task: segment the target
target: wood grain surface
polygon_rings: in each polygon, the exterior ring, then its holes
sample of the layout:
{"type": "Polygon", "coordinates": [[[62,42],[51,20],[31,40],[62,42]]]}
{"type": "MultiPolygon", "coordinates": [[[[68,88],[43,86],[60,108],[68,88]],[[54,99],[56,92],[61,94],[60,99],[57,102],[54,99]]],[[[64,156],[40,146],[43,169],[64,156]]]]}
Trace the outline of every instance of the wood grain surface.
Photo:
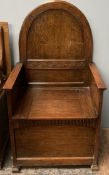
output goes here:
{"type": "Polygon", "coordinates": [[[86,18],[81,11],[69,3],[60,1],[61,2],[53,2],[47,3],[33,10],[25,19],[20,32],[19,41],[20,61],[11,73],[9,78],[4,86],[7,94],[9,120],[10,128],[11,142],[13,154],[13,158],[14,172],[19,169],[20,166],[44,166],[51,165],[49,166],[64,165],[91,165],[92,170],[97,170],[99,147],[101,116],[103,93],[106,88],[97,68],[92,61],[93,49],[92,35],[90,27],[86,18]]]}

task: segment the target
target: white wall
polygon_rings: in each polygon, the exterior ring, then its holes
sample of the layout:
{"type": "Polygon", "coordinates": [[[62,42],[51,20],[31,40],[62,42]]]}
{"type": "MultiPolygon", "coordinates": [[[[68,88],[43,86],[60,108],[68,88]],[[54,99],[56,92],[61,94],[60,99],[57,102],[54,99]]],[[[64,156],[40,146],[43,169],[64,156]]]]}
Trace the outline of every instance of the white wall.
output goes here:
{"type": "MultiPolygon", "coordinates": [[[[109,86],[109,0],[70,0],[68,1],[72,3],[81,9],[86,16],[91,26],[94,39],[94,54],[93,58],[100,70],[102,75],[107,85],[108,88],[109,86]]],[[[14,64],[19,60],[18,41],[20,28],[23,21],[26,15],[33,9],[39,5],[45,2],[48,2],[45,0],[0,0],[0,21],[8,21],[10,25],[10,37],[12,53],[14,64]]],[[[109,127],[109,90],[107,90],[104,95],[104,101],[102,115],[102,126],[105,127],[109,127]]]]}

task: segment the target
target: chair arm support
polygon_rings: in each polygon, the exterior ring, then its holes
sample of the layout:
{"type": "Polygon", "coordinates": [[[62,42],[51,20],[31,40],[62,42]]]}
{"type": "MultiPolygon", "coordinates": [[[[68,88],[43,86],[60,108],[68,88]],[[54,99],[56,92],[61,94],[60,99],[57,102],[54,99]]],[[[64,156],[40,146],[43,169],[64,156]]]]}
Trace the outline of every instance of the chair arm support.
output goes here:
{"type": "Polygon", "coordinates": [[[91,74],[93,78],[98,89],[104,90],[107,89],[105,84],[103,80],[102,79],[97,67],[94,63],[90,63],[89,66],[89,68],[91,72],[91,74]]]}
{"type": "Polygon", "coordinates": [[[17,80],[17,78],[18,78],[23,66],[23,64],[21,63],[17,63],[16,65],[10,74],[6,82],[3,87],[4,90],[12,90],[17,80]]]}

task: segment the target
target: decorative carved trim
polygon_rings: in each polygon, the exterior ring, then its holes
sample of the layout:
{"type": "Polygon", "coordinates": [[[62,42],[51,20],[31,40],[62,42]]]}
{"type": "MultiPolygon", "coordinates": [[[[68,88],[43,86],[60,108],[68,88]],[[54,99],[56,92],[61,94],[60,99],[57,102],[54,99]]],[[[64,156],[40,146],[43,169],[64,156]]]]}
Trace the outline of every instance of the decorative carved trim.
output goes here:
{"type": "Polygon", "coordinates": [[[48,60],[50,59],[46,60],[48,59],[39,60],[35,59],[34,61],[33,59],[31,60],[32,59],[28,60],[27,61],[24,65],[25,65],[27,69],[81,69],[85,68],[86,64],[85,60],[66,60],[68,59],[64,60],[48,60]]]}
{"type": "Polygon", "coordinates": [[[78,120],[74,119],[76,120],[46,120],[48,121],[40,120],[35,121],[33,120],[27,120],[29,121],[25,120],[13,120],[14,126],[14,128],[22,128],[33,127],[40,126],[41,124],[42,128],[44,126],[49,126],[47,127],[54,125],[61,126],[66,125],[71,126],[86,127],[91,128],[95,128],[97,123],[97,119],[76,119],[78,120]]]}

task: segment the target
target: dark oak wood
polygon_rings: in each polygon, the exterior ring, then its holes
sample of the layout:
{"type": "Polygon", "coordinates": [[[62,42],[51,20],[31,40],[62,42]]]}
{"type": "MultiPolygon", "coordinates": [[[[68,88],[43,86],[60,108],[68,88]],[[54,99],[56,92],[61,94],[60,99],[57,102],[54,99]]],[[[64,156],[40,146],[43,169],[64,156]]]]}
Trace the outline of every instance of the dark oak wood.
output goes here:
{"type": "Polygon", "coordinates": [[[92,35],[90,27],[86,18],[81,11],[74,6],[66,2],[51,2],[41,6],[32,11],[26,18],[22,26],[19,39],[20,63],[18,63],[11,73],[7,81],[4,86],[7,94],[8,106],[8,111],[10,127],[11,142],[13,153],[13,163],[14,167],[25,166],[37,166],[70,165],[91,165],[93,170],[97,165],[98,160],[99,140],[102,102],[103,93],[106,87],[95,65],[92,61],[93,49],[92,35]]]}
{"type": "Polygon", "coordinates": [[[9,40],[9,36],[8,23],[4,22],[0,22],[0,168],[4,167],[3,166],[4,159],[6,151],[8,140],[9,142],[9,133],[8,120],[7,105],[6,94],[2,89],[4,83],[6,79],[11,71],[11,62],[10,57],[9,40]]]}

